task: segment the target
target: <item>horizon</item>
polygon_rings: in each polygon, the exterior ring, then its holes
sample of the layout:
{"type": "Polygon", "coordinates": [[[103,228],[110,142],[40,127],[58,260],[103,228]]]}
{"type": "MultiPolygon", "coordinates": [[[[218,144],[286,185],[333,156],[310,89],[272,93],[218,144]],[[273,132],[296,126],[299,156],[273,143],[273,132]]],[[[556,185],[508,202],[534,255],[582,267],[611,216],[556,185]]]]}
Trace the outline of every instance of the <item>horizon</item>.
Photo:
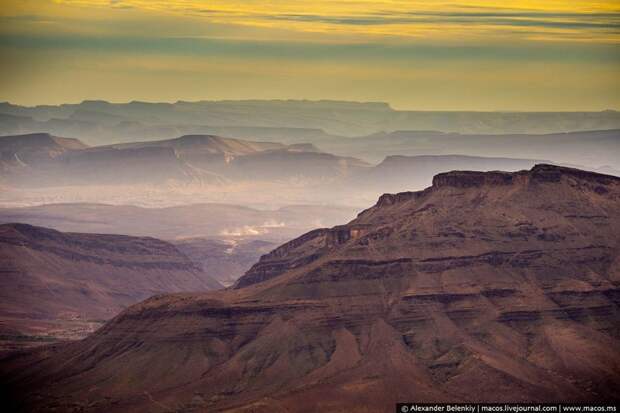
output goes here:
{"type": "Polygon", "coordinates": [[[448,113],[454,112],[461,113],[571,113],[584,113],[619,112],[620,108],[606,108],[598,110],[480,110],[458,109],[411,109],[398,107],[388,101],[369,101],[353,100],[335,99],[275,98],[250,98],[232,99],[208,99],[204,98],[195,100],[123,100],[110,100],[95,98],[87,98],[77,101],[70,101],[59,103],[46,103],[22,104],[7,100],[0,100],[0,104],[7,104],[13,106],[28,108],[34,108],[50,106],[75,106],[88,103],[104,103],[114,105],[145,104],[167,104],[171,105],[180,104],[221,103],[250,102],[261,103],[265,102],[298,103],[307,103],[311,104],[316,103],[358,104],[362,105],[369,104],[374,104],[387,105],[390,110],[400,112],[435,112],[439,113],[443,112],[448,113]]]}

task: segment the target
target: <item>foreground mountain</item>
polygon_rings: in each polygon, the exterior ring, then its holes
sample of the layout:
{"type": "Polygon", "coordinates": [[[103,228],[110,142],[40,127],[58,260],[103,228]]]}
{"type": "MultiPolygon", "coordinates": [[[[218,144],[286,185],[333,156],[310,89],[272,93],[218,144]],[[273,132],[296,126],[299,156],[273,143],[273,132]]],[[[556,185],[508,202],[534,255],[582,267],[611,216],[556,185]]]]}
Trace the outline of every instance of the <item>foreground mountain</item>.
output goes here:
{"type": "Polygon", "coordinates": [[[620,178],[547,165],[538,165],[530,170],[513,173],[450,172],[435,176],[432,187],[423,191],[387,194],[347,225],[312,231],[264,256],[232,289],[204,294],[176,294],[156,297],[129,308],[83,341],[4,358],[2,383],[20,409],[106,411],[333,411],[393,411],[395,401],[609,401],[618,399],[620,384],[620,178]]]}
{"type": "Polygon", "coordinates": [[[22,224],[0,224],[0,267],[2,271],[0,290],[0,331],[5,342],[19,338],[22,342],[31,342],[43,339],[53,339],[57,336],[83,336],[86,331],[95,327],[128,306],[156,294],[185,291],[204,291],[221,288],[220,284],[204,272],[171,244],[152,238],[143,238],[115,235],[64,233],[49,229],[22,224]]]}

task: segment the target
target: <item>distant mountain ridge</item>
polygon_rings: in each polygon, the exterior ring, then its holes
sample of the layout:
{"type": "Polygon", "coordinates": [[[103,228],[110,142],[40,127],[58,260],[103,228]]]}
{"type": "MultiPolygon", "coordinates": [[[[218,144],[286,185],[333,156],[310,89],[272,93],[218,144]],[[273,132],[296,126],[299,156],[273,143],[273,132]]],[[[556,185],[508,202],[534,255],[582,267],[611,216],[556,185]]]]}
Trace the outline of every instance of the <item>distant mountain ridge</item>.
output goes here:
{"type": "Polygon", "coordinates": [[[151,184],[163,184],[168,182],[189,183],[222,184],[229,179],[250,178],[286,179],[292,176],[300,175],[312,179],[331,178],[339,174],[348,174],[349,170],[369,166],[364,162],[356,159],[325,154],[311,144],[296,144],[288,145],[277,143],[248,141],[207,135],[188,135],[173,139],[89,147],[74,139],[59,138],[48,134],[25,135],[0,137],[1,168],[6,182],[22,186],[104,185],[151,184]]]}
{"type": "Polygon", "coordinates": [[[609,130],[540,135],[465,135],[434,132],[405,131],[377,134],[365,137],[321,140],[318,145],[311,143],[281,143],[231,138],[212,135],[187,135],[176,138],[87,147],[79,141],[42,134],[0,137],[0,185],[8,189],[0,193],[0,204],[5,205],[33,205],[45,203],[87,202],[163,206],[196,203],[261,204],[271,209],[291,204],[347,205],[358,208],[370,202],[382,193],[425,188],[436,173],[454,169],[516,171],[543,162],[620,175],[620,130],[609,130]],[[362,160],[372,159],[377,165],[362,160]]]}
{"type": "Polygon", "coordinates": [[[140,142],[133,142],[121,144],[113,144],[108,146],[117,149],[152,147],[169,147],[174,149],[181,154],[186,155],[185,151],[193,151],[197,150],[202,152],[218,154],[243,155],[268,150],[288,149],[288,145],[277,143],[249,141],[231,138],[226,138],[213,135],[185,135],[180,137],[172,139],[140,142]]]}
{"type": "Polygon", "coordinates": [[[6,135],[45,131],[58,135],[82,138],[90,144],[105,144],[145,138],[164,138],[184,134],[221,134],[232,136],[245,128],[257,128],[264,140],[278,139],[284,134],[277,129],[284,128],[289,135],[299,132],[299,136],[291,138],[298,142],[312,129],[324,131],[327,135],[362,136],[384,131],[411,130],[432,130],[470,134],[552,133],[557,132],[620,128],[620,113],[615,111],[585,112],[485,112],[416,111],[395,110],[385,103],[375,102],[313,101],[276,100],[271,101],[250,100],[246,101],[208,101],[165,103],[133,102],[125,103],[111,103],[103,101],[86,101],[77,104],[45,105],[29,107],[0,102],[0,134],[6,135]],[[267,134],[270,127],[274,136],[267,134]]]}
{"type": "Polygon", "coordinates": [[[404,130],[387,133],[381,132],[364,137],[333,140],[320,144],[321,148],[331,153],[353,156],[372,162],[379,162],[387,156],[396,155],[418,156],[423,155],[446,155],[457,154],[470,156],[539,159],[545,159],[561,164],[586,165],[590,167],[600,167],[608,165],[620,170],[620,163],[615,155],[620,151],[620,128],[604,130],[590,130],[543,134],[473,134],[445,133],[433,131],[426,132],[411,130],[404,130]]]}

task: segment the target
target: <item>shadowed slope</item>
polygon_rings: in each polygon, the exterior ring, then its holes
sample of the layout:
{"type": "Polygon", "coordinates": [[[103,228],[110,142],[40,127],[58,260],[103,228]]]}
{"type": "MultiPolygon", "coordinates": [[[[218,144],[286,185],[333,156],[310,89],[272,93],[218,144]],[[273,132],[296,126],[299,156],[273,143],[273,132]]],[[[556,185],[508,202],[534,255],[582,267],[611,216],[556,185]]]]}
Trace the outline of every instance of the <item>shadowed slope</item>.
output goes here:
{"type": "Polygon", "coordinates": [[[11,340],[4,336],[6,330],[16,330],[25,335],[46,334],[58,324],[77,322],[107,320],[128,306],[153,295],[165,292],[200,291],[221,288],[220,284],[206,274],[171,244],[153,238],[95,234],[64,233],[49,229],[22,224],[0,224],[0,266],[2,275],[0,293],[0,314],[2,318],[3,340],[11,340]]]}

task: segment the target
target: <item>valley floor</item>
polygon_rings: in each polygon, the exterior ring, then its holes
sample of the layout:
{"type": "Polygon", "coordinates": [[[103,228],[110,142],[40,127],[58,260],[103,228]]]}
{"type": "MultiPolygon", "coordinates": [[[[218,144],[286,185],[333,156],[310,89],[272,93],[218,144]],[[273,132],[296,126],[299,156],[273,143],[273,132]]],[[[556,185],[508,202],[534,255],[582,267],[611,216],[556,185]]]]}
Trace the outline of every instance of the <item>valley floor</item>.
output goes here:
{"type": "Polygon", "coordinates": [[[87,320],[75,319],[71,320],[61,319],[39,319],[5,318],[0,323],[0,354],[13,351],[36,347],[48,344],[79,340],[94,332],[104,324],[106,320],[87,320]]]}

